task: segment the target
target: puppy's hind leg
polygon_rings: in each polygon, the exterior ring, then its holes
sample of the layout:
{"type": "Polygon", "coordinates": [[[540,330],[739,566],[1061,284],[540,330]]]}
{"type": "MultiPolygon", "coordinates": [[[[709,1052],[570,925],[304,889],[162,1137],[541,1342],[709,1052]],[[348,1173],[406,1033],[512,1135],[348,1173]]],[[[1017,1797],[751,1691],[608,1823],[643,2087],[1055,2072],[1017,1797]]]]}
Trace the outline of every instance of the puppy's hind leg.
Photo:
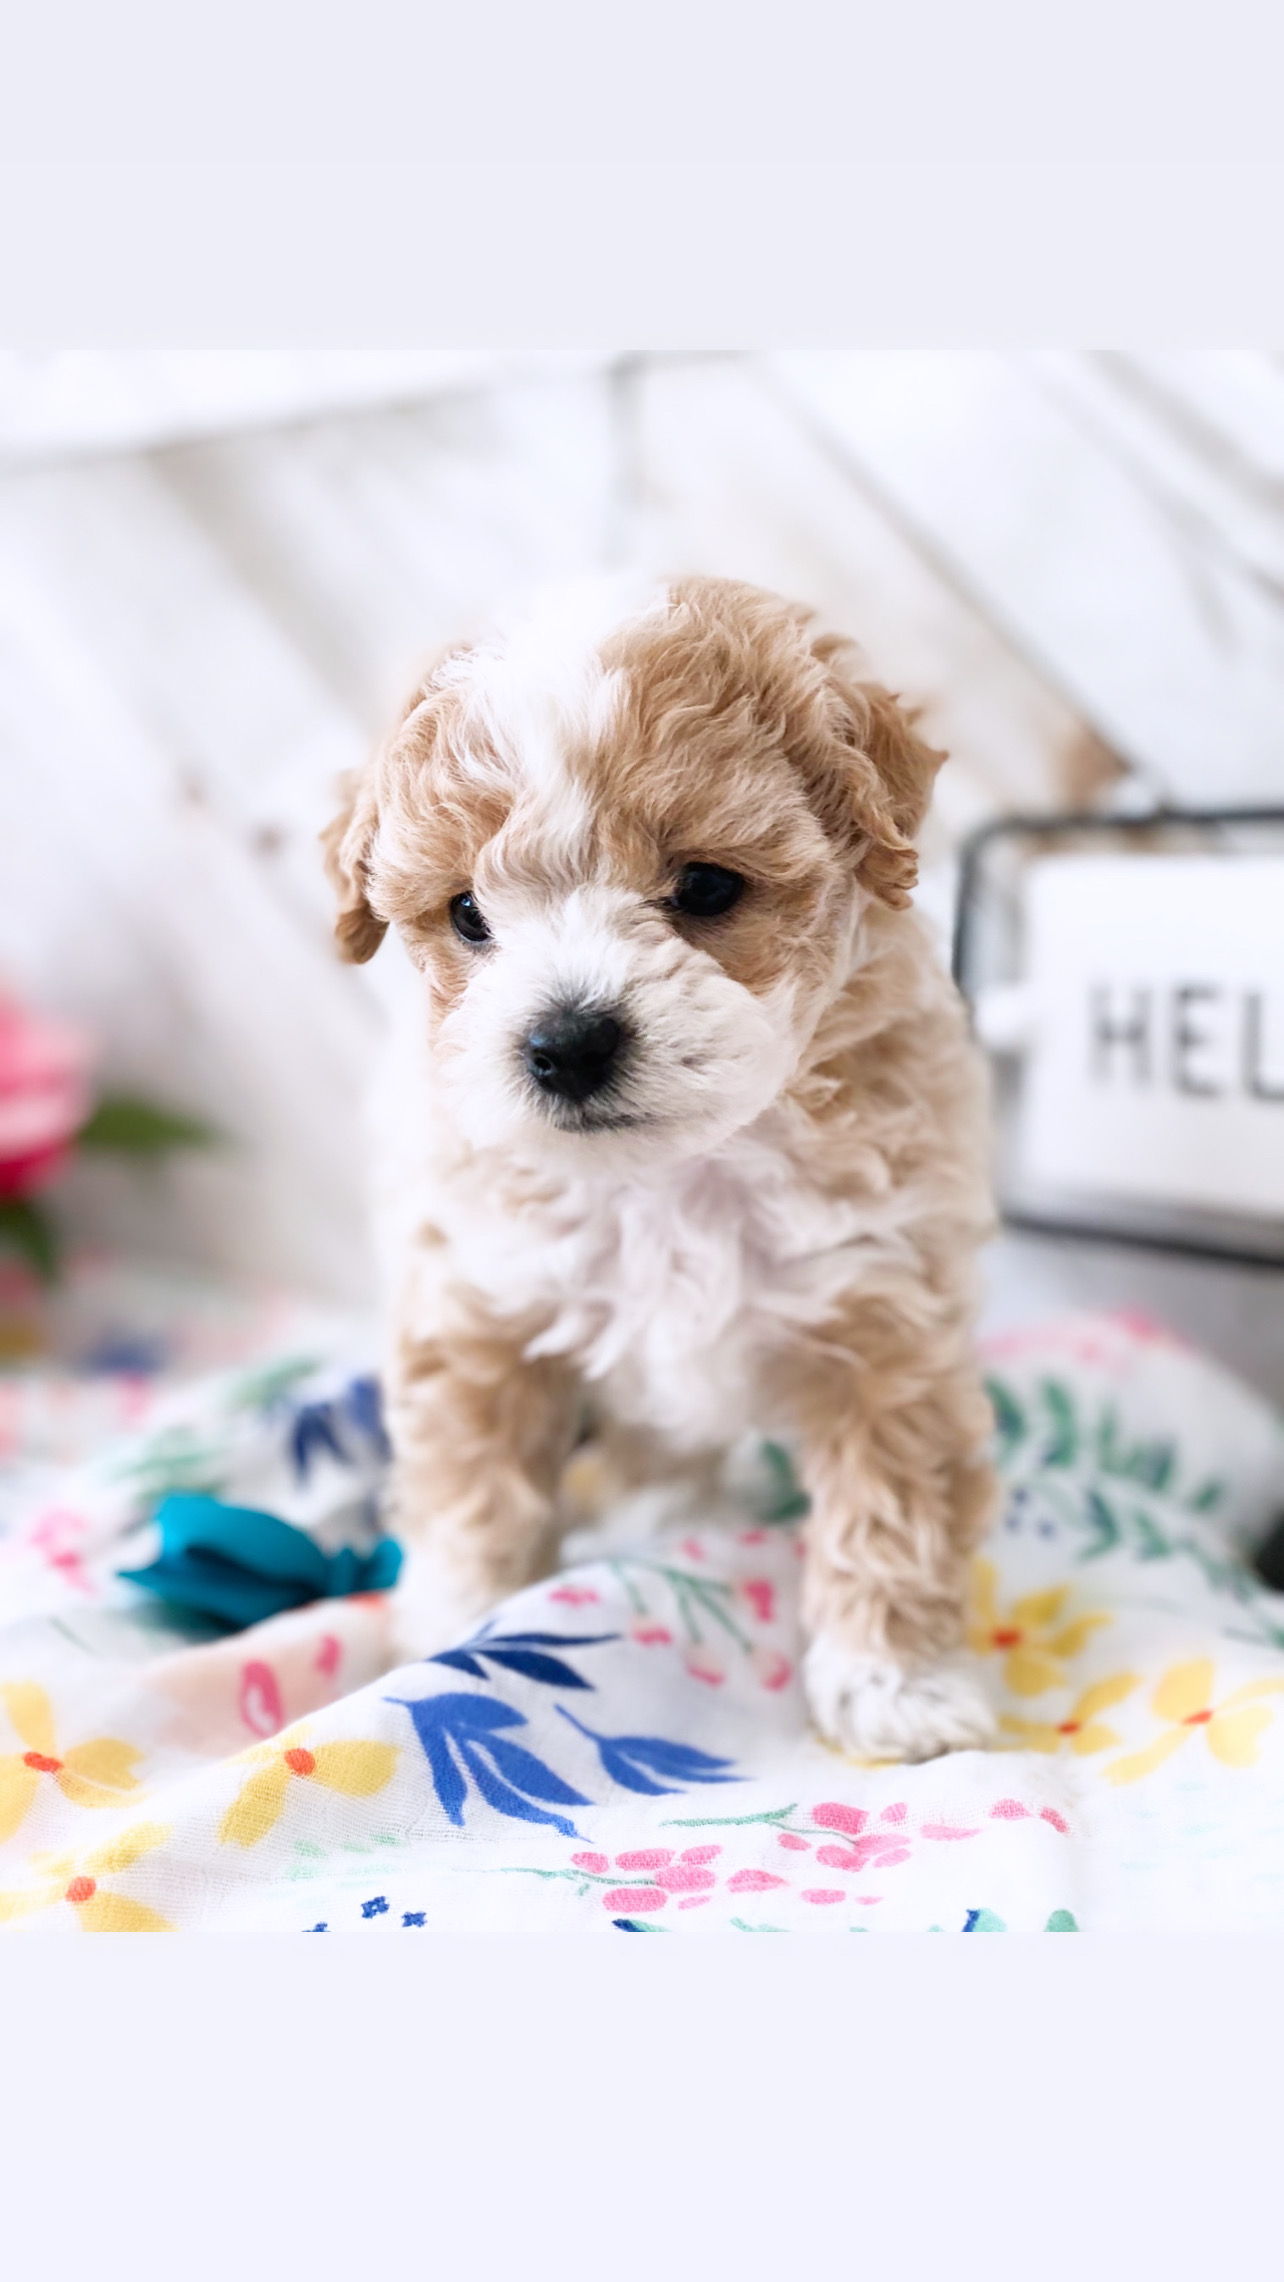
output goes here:
{"type": "Polygon", "coordinates": [[[560,1534],[555,1498],[558,1477],[574,1438],[578,1400],[574,1374],[558,1359],[529,1360],[523,1350],[529,1331],[453,1326],[447,1335],[403,1339],[392,1376],[389,1423],[393,1446],[393,1525],[406,1553],[392,1608],[392,1637],[397,1660],[423,1658],[465,1636],[495,1603],[550,1570],[560,1534]]]}
{"type": "Polygon", "coordinates": [[[802,1615],[812,1638],[804,1663],[804,1680],[815,1723],[829,1741],[861,1757],[924,1760],[948,1750],[981,1746],[992,1738],[995,1717],[976,1673],[962,1654],[967,1560],[991,1513],[995,1483],[984,1452],[990,1428],[989,1410],[961,1323],[925,1330],[919,1307],[900,1313],[883,1297],[852,1307],[840,1331],[846,1361],[831,1346],[796,1395],[802,1477],[811,1497],[802,1615]]]}

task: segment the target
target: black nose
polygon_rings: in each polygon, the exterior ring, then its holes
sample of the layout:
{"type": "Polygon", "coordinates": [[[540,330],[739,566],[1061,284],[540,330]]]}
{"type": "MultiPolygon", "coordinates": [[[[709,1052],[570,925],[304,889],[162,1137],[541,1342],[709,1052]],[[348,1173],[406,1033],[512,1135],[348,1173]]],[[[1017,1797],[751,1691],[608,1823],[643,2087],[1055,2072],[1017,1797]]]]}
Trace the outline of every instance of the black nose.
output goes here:
{"type": "Polygon", "coordinates": [[[523,1055],[527,1071],[543,1093],[579,1103],[606,1087],[615,1075],[624,1034],[622,1023],[609,1013],[595,1009],[565,1007],[552,1009],[539,1019],[523,1044],[523,1055]]]}

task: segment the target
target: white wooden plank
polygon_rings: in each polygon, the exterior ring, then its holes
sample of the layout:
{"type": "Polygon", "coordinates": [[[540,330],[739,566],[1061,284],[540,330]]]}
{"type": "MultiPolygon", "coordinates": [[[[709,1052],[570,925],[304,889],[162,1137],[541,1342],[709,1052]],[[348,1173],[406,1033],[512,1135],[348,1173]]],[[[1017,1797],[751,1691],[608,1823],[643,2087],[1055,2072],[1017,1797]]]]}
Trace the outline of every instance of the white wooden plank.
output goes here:
{"type": "Polygon", "coordinates": [[[57,606],[40,596],[28,562],[15,566],[0,541],[0,635],[3,639],[5,829],[0,847],[0,970],[29,995],[91,1022],[104,1037],[111,1074],[202,1110],[236,1139],[237,1149],[204,1165],[190,1161],[174,1177],[197,1254],[226,1267],[351,1299],[365,1290],[366,1258],[361,1199],[360,1081],[378,1025],[373,999],[335,960],[319,920],[312,941],[212,812],[174,798],[169,757],[73,638],[57,606]]]}
{"type": "Polygon", "coordinates": [[[1108,452],[1168,521],[1183,543],[1284,598],[1284,378],[1264,356],[1208,354],[1183,358],[1045,352],[1020,359],[1037,383],[1097,445],[1108,452]]]}
{"type": "Polygon", "coordinates": [[[703,571],[746,578],[808,601],[861,642],[876,672],[923,707],[924,729],[954,756],[939,780],[934,814],[935,854],[942,858],[969,826],[1010,807],[1050,808],[1090,797],[1117,772],[1113,760],[1094,744],[1084,722],[996,631],[991,621],[911,545],[893,520],[816,442],[752,364],[722,361],[651,365],[636,378],[630,548],[657,571],[703,571]]]}
{"type": "Polygon", "coordinates": [[[159,477],[219,549],[232,573],[272,616],[345,706],[373,733],[402,696],[423,653],[507,597],[540,580],[581,573],[600,564],[607,544],[615,466],[609,391],[599,380],[575,378],[501,387],[386,413],[165,452],[155,462],[159,477]]]}
{"type": "Polygon", "coordinates": [[[1016,360],[986,355],[806,354],[771,359],[780,383],[931,554],[1090,721],[1166,795],[1196,803],[1279,798],[1284,792],[1284,614],[1278,597],[1205,548],[1149,495],[1114,455],[1067,417],[1016,360]]]}
{"type": "Polygon", "coordinates": [[[58,351],[0,351],[0,466],[8,467],[93,453],[140,449],[180,437],[223,433],[305,419],[362,406],[419,399],[446,390],[485,387],[529,371],[549,373],[583,370],[605,361],[586,352],[507,354],[491,351],[58,351]]]}

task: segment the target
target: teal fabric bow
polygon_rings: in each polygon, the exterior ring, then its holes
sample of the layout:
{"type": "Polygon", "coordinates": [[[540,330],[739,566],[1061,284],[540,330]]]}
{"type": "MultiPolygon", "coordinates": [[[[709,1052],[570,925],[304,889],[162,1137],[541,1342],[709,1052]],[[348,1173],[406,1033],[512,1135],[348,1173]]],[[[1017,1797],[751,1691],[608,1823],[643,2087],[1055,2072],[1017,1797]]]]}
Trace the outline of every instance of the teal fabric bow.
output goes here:
{"type": "Polygon", "coordinates": [[[161,1500],[154,1517],[161,1534],[161,1553],[147,1568],[119,1572],[122,1576],[172,1604],[213,1618],[232,1630],[240,1630],[288,1609],[326,1598],[386,1590],[395,1583],[402,1564],[402,1548],[392,1537],[381,1537],[368,1555],[346,1548],[328,1557],[307,1533],[268,1512],[232,1506],[206,1494],[170,1493],[161,1500]]]}

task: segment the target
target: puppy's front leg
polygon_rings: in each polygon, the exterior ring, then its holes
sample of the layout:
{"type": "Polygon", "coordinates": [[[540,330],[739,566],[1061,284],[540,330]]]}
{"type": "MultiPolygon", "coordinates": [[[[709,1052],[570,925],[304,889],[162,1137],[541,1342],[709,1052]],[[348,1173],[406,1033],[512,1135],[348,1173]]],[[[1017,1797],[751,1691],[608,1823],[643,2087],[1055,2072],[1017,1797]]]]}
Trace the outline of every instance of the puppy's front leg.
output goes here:
{"type": "Polygon", "coordinates": [[[573,1374],[559,1359],[528,1360],[524,1350],[530,1329],[456,1324],[438,1336],[403,1338],[391,1375],[389,1422],[394,1451],[393,1516],[406,1556],[393,1604],[393,1640],[399,1660],[423,1657],[462,1638],[494,1603],[551,1567],[557,1543],[555,1496],[558,1478],[573,1441],[578,1399],[573,1374]]]}
{"type": "Polygon", "coordinates": [[[990,1740],[995,1717],[976,1678],[957,1654],[964,1628],[967,1559],[990,1515],[995,1483],[984,1453],[991,1419],[961,1317],[925,1329],[923,1315],[935,1313],[930,1295],[926,1311],[883,1297],[852,1305],[796,1389],[793,1407],[801,1433],[800,1470],[811,1500],[803,1594],[804,1622],[812,1637],[803,1672],[813,1716],[827,1739],[862,1756],[920,1760],[990,1740]]]}

